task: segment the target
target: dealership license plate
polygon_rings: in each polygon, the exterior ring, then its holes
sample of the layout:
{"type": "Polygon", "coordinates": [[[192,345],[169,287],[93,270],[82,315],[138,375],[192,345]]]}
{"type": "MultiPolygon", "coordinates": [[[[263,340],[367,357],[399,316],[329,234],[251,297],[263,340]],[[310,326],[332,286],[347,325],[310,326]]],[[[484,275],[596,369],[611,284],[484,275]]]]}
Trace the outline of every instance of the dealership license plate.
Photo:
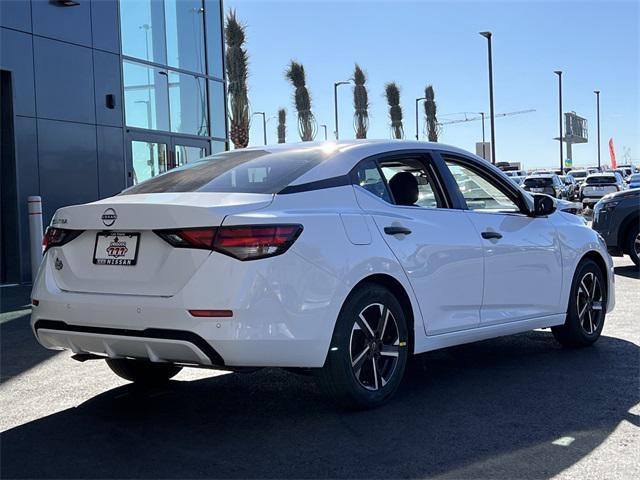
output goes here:
{"type": "Polygon", "coordinates": [[[543,192],[544,190],[544,188],[531,188],[531,191],[534,192],[538,193],[539,192],[543,192]]]}
{"type": "Polygon", "coordinates": [[[132,266],[136,265],[139,245],[140,233],[124,232],[101,232],[97,233],[93,258],[93,264],[100,265],[132,266]]]}

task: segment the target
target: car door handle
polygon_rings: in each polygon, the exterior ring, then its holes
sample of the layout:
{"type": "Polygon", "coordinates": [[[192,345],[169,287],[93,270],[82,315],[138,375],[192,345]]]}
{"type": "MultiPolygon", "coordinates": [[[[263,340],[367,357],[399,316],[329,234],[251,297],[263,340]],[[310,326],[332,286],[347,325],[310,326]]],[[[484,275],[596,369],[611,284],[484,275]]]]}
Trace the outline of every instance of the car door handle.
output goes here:
{"type": "Polygon", "coordinates": [[[484,231],[486,232],[482,232],[481,235],[484,239],[501,239],[502,237],[503,236],[499,233],[494,231],[484,231]]]}
{"type": "Polygon", "coordinates": [[[412,233],[412,231],[408,228],[400,226],[386,226],[388,227],[384,227],[384,233],[390,235],[403,234],[407,235],[412,233]]]}

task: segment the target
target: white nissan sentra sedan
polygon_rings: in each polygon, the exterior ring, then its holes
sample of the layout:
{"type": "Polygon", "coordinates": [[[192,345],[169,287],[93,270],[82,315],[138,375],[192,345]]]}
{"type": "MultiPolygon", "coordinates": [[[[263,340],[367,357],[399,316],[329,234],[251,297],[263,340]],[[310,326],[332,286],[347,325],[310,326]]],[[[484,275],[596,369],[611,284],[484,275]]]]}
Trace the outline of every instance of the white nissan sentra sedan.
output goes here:
{"type": "Polygon", "coordinates": [[[350,141],[335,143],[312,143],[247,149],[217,154],[135,185],[110,199],[58,209],[44,240],[45,256],[32,292],[32,325],[38,341],[47,348],[71,350],[77,360],[104,359],[116,374],[133,382],[150,383],[168,380],[186,366],[241,370],[245,367],[283,367],[312,370],[324,390],[339,403],[361,408],[376,406],[388,400],[400,384],[409,355],[548,326],[562,346],[581,347],[595,343],[614,304],[613,265],[601,238],[577,216],[557,210],[554,198],[521,191],[501,171],[479,157],[459,149],[435,143],[392,141],[350,141]]]}

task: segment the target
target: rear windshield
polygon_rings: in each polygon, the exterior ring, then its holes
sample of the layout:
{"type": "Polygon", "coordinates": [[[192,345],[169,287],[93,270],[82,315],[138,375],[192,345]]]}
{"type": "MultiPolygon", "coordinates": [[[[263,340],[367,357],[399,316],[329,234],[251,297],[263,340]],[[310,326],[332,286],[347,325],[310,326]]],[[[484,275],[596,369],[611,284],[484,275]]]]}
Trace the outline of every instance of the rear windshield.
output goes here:
{"type": "Polygon", "coordinates": [[[242,150],[223,153],[204,158],[150,179],[123,191],[119,195],[171,192],[223,192],[272,194],[281,191],[296,179],[323,161],[328,156],[319,149],[303,149],[271,153],[263,150],[242,150]]]}
{"type": "Polygon", "coordinates": [[[595,177],[588,177],[586,180],[586,184],[592,185],[605,184],[612,184],[616,183],[616,178],[613,176],[599,176],[595,177]]]}
{"type": "Polygon", "coordinates": [[[587,172],[585,171],[571,171],[571,175],[575,178],[584,178],[587,176],[587,172]]]}
{"type": "Polygon", "coordinates": [[[524,180],[524,185],[531,188],[539,188],[552,186],[553,184],[552,178],[545,177],[547,178],[528,178],[524,180]]]}

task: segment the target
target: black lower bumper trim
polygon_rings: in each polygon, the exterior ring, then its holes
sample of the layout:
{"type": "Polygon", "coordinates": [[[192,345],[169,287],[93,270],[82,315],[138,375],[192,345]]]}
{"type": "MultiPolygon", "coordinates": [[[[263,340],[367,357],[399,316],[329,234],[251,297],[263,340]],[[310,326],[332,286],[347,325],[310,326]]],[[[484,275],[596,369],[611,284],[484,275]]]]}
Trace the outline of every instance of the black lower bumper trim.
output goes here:
{"type": "Polygon", "coordinates": [[[107,335],[113,335],[135,337],[139,338],[162,339],[176,340],[189,342],[199,348],[211,361],[214,366],[225,366],[224,360],[214,348],[200,336],[192,332],[180,330],[154,328],[150,328],[143,330],[137,330],[89,326],[71,325],[62,321],[41,319],[37,321],[34,326],[36,332],[40,329],[48,329],[52,330],[107,335]]]}

